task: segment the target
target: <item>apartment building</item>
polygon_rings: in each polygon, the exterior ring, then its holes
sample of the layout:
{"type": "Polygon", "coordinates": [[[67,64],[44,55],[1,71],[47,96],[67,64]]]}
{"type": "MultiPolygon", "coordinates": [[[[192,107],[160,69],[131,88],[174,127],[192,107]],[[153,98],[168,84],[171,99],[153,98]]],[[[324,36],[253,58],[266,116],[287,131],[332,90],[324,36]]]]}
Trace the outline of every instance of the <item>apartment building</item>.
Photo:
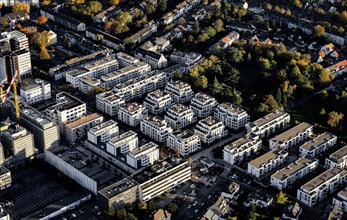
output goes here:
{"type": "Polygon", "coordinates": [[[272,172],[282,165],[287,161],[288,157],[288,152],[287,152],[283,150],[273,150],[269,152],[268,152],[261,156],[255,159],[248,163],[248,165],[247,172],[251,175],[257,177],[255,178],[260,178],[271,172],[272,172]]]}
{"type": "Polygon", "coordinates": [[[250,116],[241,108],[230,103],[226,102],[219,104],[214,110],[214,117],[218,120],[223,122],[225,126],[233,130],[238,130],[244,127],[250,120],[250,116]]]}
{"type": "Polygon", "coordinates": [[[309,155],[310,156],[315,157],[319,155],[321,153],[329,149],[335,145],[337,141],[337,137],[334,135],[327,132],[325,132],[323,133],[316,136],[316,137],[300,146],[299,151],[301,156],[309,155]]]}
{"type": "Polygon", "coordinates": [[[188,53],[179,51],[177,52],[173,52],[170,56],[170,60],[171,62],[185,64],[189,66],[200,63],[201,62],[205,59],[204,58],[201,54],[192,52],[188,53]]]}
{"type": "Polygon", "coordinates": [[[205,118],[213,113],[214,109],[218,104],[218,103],[215,98],[211,96],[201,92],[200,92],[196,94],[195,95],[191,101],[190,108],[194,111],[195,115],[199,118],[205,118]]]}
{"type": "Polygon", "coordinates": [[[67,82],[71,83],[71,87],[77,88],[80,86],[80,82],[82,78],[88,76],[92,78],[99,79],[103,76],[107,74],[115,71],[119,69],[119,65],[118,60],[112,57],[106,57],[101,59],[90,62],[77,68],[72,69],[68,71],[65,73],[66,81],[67,82]]]}
{"type": "Polygon", "coordinates": [[[111,88],[119,84],[124,83],[132,79],[136,79],[137,78],[145,75],[151,71],[151,67],[147,64],[143,62],[139,62],[129,66],[125,67],[101,76],[102,84],[104,87],[108,87],[111,88]]]}
{"type": "Polygon", "coordinates": [[[73,144],[79,141],[85,140],[87,137],[87,131],[91,128],[99,124],[103,121],[103,116],[100,115],[96,113],[95,113],[88,115],[84,116],[77,120],[76,121],[65,124],[65,137],[70,144],[73,144]]]}
{"type": "Polygon", "coordinates": [[[122,52],[118,52],[117,54],[116,52],[116,58],[119,60],[120,68],[125,68],[123,67],[131,66],[135,64],[140,62],[140,60],[126,53],[122,52]]]}
{"type": "Polygon", "coordinates": [[[44,112],[49,119],[57,124],[61,133],[64,133],[65,129],[64,125],[66,124],[64,123],[70,123],[75,121],[79,119],[84,115],[86,114],[86,104],[78,99],[69,94],[65,92],[61,92],[56,95],[56,104],[47,108],[44,112]]]}
{"type": "Polygon", "coordinates": [[[172,128],[176,130],[178,129],[182,129],[196,122],[198,120],[197,119],[192,109],[182,104],[175,104],[170,107],[166,113],[164,117],[167,122],[172,128]]]}
{"type": "Polygon", "coordinates": [[[261,148],[262,144],[262,140],[257,135],[250,133],[252,134],[248,134],[241,138],[224,147],[223,151],[223,155],[224,161],[225,161],[232,165],[237,164],[243,161],[251,155],[258,151],[261,148]]]}
{"type": "Polygon", "coordinates": [[[325,166],[327,169],[335,167],[344,168],[346,168],[347,166],[347,145],[343,147],[329,155],[329,156],[325,161],[325,166]]]}
{"type": "Polygon", "coordinates": [[[0,42],[1,46],[0,57],[0,81],[10,82],[17,73],[19,77],[19,82],[23,78],[27,77],[32,75],[31,66],[31,58],[29,48],[29,44],[27,36],[23,33],[16,30],[9,32],[2,32],[0,35],[0,42]]]}
{"type": "Polygon", "coordinates": [[[46,100],[51,99],[51,84],[46,81],[39,79],[35,79],[34,82],[29,84],[30,85],[20,87],[20,94],[28,104],[32,105],[46,100]]]}
{"type": "Polygon", "coordinates": [[[148,111],[142,104],[135,102],[130,103],[122,104],[119,109],[118,114],[118,120],[119,120],[128,125],[134,127],[138,126],[143,118],[148,115],[148,111]]]}
{"type": "Polygon", "coordinates": [[[40,11],[41,15],[43,15],[47,17],[50,20],[66,27],[75,31],[81,32],[86,31],[86,24],[78,20],[71,17],[55,11],[48,8],[41,8],[40,11]]]}
{"type": "Polygon", "coordinates": [[[79,91],[80,91],[84,94],[88,94],[88,92],[89,92],[95,88],[100,86],[101,84],[101,80],[99,79],[97,79],[91,76],[82,76],[79,80],[79,86],[78,84],[79,91]]]}
{"type": "Polygon", "coordinates": [[[146,116],[141,120],[140,125],[140,129],[142,133],[148,136],[153,140],[161,143],[166,142],[168,136],[173,130],[168,124],[165,120],[160,117],[156,116],[146,116]]]}
{"type": "Polygon", "coordinates": [[[105,122],[104,122],[89,129],[87,133],[88,141],[96,145],[102,144],[107,142],[112,138],[116,137],[119,133],[119,129],[117,124],[118,123],[113,120],[109,120],[105,122]]]}
{"type": "MultiPolygon", "coordinates": [[[[5,189],[11,186],[12,182],[12,178],[10,170],[9,170],[3,166],[0,165],[0,192],[5,189]]],[[[0,219],[1,217],[1,211],[0,213],[0,219]]]]}
{"type": "Polygon", "coordinates": [[[134,149],[127,154],[126,159],[127,164],[137,169],[141,167],[145,167],[151,165],[153,165],[158,159],[159,161],[159,152],[158,145],[152,142],[149,142],[139,147],[134,149]]]}
{"type": "Polygon", "coordinates": [[[194,133],[198,135],[202,142],[206,144],[210,144],[215,141],[224,137],[227,136],[228,132],[222,122],[215,119],[211,116],[207,116],[209,117],[203,119],[198,122],[194,130],[194,133]]]}
{"type": "Polygon", "coordinates": [[[138,147],[138,139],[137,135],[134,131],[130,130],[126,132],[119,135],[115,137],[110,139],[106,144],[106,151],[112,155],[115,156],[121,155],[123,154],[124,155],[131,151],[132,151],[138,147]]]}
{"type": "Polygon", "coordinates": [[[318,176],[301,186],[297,191],[297,199],[303,203],[311,207],[326,197],[331,193],[335,192],[339,186],[347,183],[347,170],[342,168],[331,168],[327,170],[318,176]]]}
{"type": "Polygon", "coordinates": [[[166,143],[168,148],[174,149],[176,153],[184,157],[186,157],[192,153],[196,152],[197,151],[201,148],[201,142],[199,136],[195,134],[191,130],[187,130],[181,131],[182,130],[177,130],[170,134],[169,135],[166,143]]]}
{"type": "Polygon", "coordinates": [[[347,187],[345,188],[338,193],[333,199],[333,204],[336,205],[340,206],[343,212],[347,213],[347,187]]]}
{"type": "Polygon", "coordinates": [[[269,146],[271,150],[279,150],[283,149],[286,150],[290,148],[298,145],[309,138],[313,133],[313,126],[305,122],[303,122],[286,131],[280,134],[269,140],[269,146]]]}
{"type": "Polygon", "coordinates": [[[170,95],[163,92],[163,90],[159,90],[159,89],[152,92],[148,93],[143,103],[146,108],[147,108],[149,113],[154,115],[158,115],[164,112],[170,107],[172,103],[172,99],[170,95]]]}
{"type": "Polygon", "coordinates": [[[194,95],[194,93],[189,84],[179,80],[177,81],[170,81],[166,84],[165,91],[166,93],[170,94],[173,100],[173,102],[177,104],[182,103],[186,103],[190,102],[194,95]]]}
{"type": "Polygon", "coordinates": [[[155,51],[146,50],[141,48],[138,48],[135,52],[135,57],[140,59],[142,61],[149,64],[153,69],[161,69],[167,67],[168,63],[168,62],[164,55],[155,51]]]}
{"type": "Polygon", "coordinates": [[[280,110],[271,113],[253,122],[251,122],[245,125],[248,134],[249,133],[254,133],[260,136],[261,138],[270,136],[270,135],[283,129],[289,125],[290,121],[290,115],[284,111],[280,110]]]}
{"type": "Polygon", "coordinates": [[[107,91],[96,95],[96,109],[108,115],[113,117],[115,116],[117,117],[118,115],[119,107],[125,103],[124,99],[123,99],[119,96],[112,90],[111,91],[107,91]]]}
{"type": "Polygon", "coordinates": [[[0,141],[1,139],[0,148],[0,165],[10,166],[14,164],[23,162],[25,159],[34,157],[35,151],[35,147],[33,134],[24,128],[15,123],[7,123],[4,125],[0,125],[0,141]]]}
{"type": "Polygon", "coordinates": [[[19,122],[21,125],[27,129],[33,134],[34,138],[35,147],[39,149],[46,149],[53,150],[59,147],[60,143],[60,135],[58,126],[52,121],[48,119],[40,112],[28,106],[24,107],[22,105],[20,112],[21,116],[19,122]]]}
{"type": "Polygon", "coordinates": [[[304,156],[306,157],[301,157],[291,164],[284,168],[275,172],[275,173],[271,175],[271,185],[275,187],[280,190],[282,190],[288,187],[308,174],[313,171],[317,168],[319,164],[318,160],[314,158],[309,156],[304,156]]]}

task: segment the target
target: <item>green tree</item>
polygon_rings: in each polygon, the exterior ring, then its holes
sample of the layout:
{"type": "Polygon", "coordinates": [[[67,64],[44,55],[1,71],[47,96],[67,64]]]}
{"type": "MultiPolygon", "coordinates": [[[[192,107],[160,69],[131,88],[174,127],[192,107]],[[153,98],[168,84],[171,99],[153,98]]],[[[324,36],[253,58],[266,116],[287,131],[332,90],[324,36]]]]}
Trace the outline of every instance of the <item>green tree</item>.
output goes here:
{"type": "Polygon", "coordinates": [[[134,214],[130,213],[128,213],[125,219],[126,220],[138,220],[138,219],[134,214]]]}
{"type": "Polygon", "coordinates": [[[266,4],[266,9],[271,10],[272,10],[272,5],[269,3],[266,4]]]}
{"type": "Polygon", "coordinates": [[[158,7],[161,11],[165,11],[167,8],[167,0],[159,0],[158,3],[158,7]]]}
{"type": "Polygon", "coordinates": [[[213,83],[213,94],[217,95],[221,93],[223,89],[222,85],[220,84],[217,78],[218,77],[215,77],[213,83]]]}
{"type": "Polygon", "coordinates": [[[102,9],[102,4],[100,2],[96,1],[90,1],[87,7],[86,8],[87,11],[92,14],[95,14],[101,11],[102,9]]]}
{"type": "Polygon", "coordinates": [[[193,161],[192,157],[189,157],[187,161],[189,166],[192,165],[193,161]]]}
{"type": "Polygon", "coordinates": [[[269,60],[265,58],[261,58],[259,59],[260,69],[265,72],[270,70],[271,68],[271,64],[269,60]]]}
{"type": "Polygon", "coordinates": [[[325,36],[325,29],[324,27],[320,25],[317,25],[313,27],[313,35],[316,37],[321,37],[325,36]]]}
{"type": "Polygon", "coordinates": [[[256,206],[253,204],[251,204],[249,209],[248,218],[250,220],[256,220],[258,215],[256,212],[256,206]]]}
{"type": "Polygon", "coordinates": [[[174,213],[177,209],[178,208],[176,203],[172,203],[172,202],[168,204],[167,211],[171,213],[174,213]]]}
{"type": "Polygon", "coordinates": [[[207,26],[206,32],[210,37],[214,37],[216,35],[216,31],[213,27],[209,26],[208,28],[207,26]]]}
{"type": "Polygon", "coordinates": [[[124,208],[117,210],[116,213],[117,218],[122,219],[126,218],[127,214],[126,210],[124,209],[126,208],[124,208]]]}
{"type": "Polygon", "coordinates": [[[200,27],[199,20],[196,19],[194,25],[194,33],[197,34],[200,32],[200,27]]]}
{"type": "Polygon", "coordinates": [[[244,53],[245,55],[244,51],[237,49],[232,49],[230,52],[230,56],[229,54],[230,60],[231,62],[236,64],[242,62],[244,59],[244,53]]]}
{"type": "Polygon", "coordinates": [[[147,204],[144,202],[142,201],[138,203],[138,209],[147,209],[147,204]]]}
{"type": "Polygon", "coordinates": [[[215,21],[214,28],[216,31],[216,32],[220,32],[224,30],[224,22],[220,19],[218,19],[215,21]]]}
{"type": "Polygon", "coordinates": [[[278,88],[275,96],[275,100],[279,103],[282,103],[282,99],[283,95],[282,97],[282,92],[280,88],[278,88]]]}
{"type": "Polygon", "coordinates": [[[183,74],[181,70],[178,70],[175,74],[175,78],[178,79],[182,79],[183,78],[183,74]]]}
{"type": "Polygon", "coordinates": [[[151,210],[155,210],[156,208],[156,203],[152,200],[150,200],[148,204],[148,205],[151,210]]]}
{"type": "Polygon", "coordinates": [[[147,14],[152,14],[156,12],[154,11],[156,11],[154,6],[152,5],[154,4],[147,4],[146,6],[146,10],[147,14]]]}
{"type": "Polygon", "coordinates": [[[119,4],[119,0],[110,0],[109,3],[109,5],[118,5],[119,4]]]}
{"type": "Polygon", "coordinates": [[[296,7],[301,8],[302,6],[302,2],[301,4],[300,0],[292,0],[292,4],[296,7]]]}
{"type": "Polygon", "coordinates": [[[339,125],[340,121],[343,119],[344,115],[343,113],[339,113],[334,111],[330,112],[329,111],[327,123],[330,127],[337,127],[335,126],[339,125]]]}
{"type": "Polygon", "coordinates": [[[284,205],[288,202],[288,198],[285,193],[284,194],[281,190],[277,195],[276,198],[277,196],[277,203],[283,205],[284,205]]]}
{"type": "Polygon", "coordinates": [[[240,79],[240,74],[239,70],[235,68],[231,68],[230,73],[230,74],[227,78],[227,82],[231,82],[229,83],[232,84],[234,87],[237,83],[238,85],[238,83],[240,79]]]}
{"type": "Polygon", "coordinates": [[[203,4],[206,5],[208,4],[208,0],[203,0],[203,4]]]}
{"type": "Polygon", "coordinates": [[[108,219],[112,219],[114,217],[115,213],[115,211],[113,207],[109,207],[105,210],[105,214],[107,218],[108,219]]]}

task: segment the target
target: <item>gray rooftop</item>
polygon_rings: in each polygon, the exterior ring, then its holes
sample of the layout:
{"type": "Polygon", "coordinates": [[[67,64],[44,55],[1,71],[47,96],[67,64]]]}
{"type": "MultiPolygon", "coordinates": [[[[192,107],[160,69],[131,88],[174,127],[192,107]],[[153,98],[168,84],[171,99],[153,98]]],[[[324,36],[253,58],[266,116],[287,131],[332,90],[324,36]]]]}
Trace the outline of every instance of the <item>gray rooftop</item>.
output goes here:
{"type": "Polygon", "coordinates": [[[329,180],[340,174],[344,176],[347,172],[347,170],[342,168],[333,168],[326,170],[326,171],[308,182],[303,185],[302,188],[306,189],[308,191],[314,190],[316,188],[322,185],[329,180]]]}
{"type": "Polygon", "coordinates": [[[303,144],[303,145],[299,147],[308,150],[306,151],[311,151],[315,149],[317,147],[335,138],[336,138],[336,136],[331,134],[327,132],[322,133],[324,134],[319,134],[318,136],[311,140],[303,144]]]}
{"type": "Polygon", "coordinates": [[[301,133],[305,132],[306,130],[311,129],[314,127],[308,123],[304,122],[303,122],[288,130],[282,133],[271,139],[271,141],[280,142],[287,141],[296,136],[300,134],[301,133]]]}

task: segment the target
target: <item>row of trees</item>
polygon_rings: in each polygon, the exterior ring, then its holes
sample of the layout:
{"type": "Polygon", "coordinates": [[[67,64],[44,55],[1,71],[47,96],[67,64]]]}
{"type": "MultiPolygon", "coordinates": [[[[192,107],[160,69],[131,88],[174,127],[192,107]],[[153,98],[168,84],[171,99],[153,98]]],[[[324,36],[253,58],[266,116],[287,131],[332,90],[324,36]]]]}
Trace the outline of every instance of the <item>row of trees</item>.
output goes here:
{"type": "Polygon", "coordinates": [[[133,19],[130,13],[128,12],[121,12],[114,18],[112,18],[108,21],[104,23],[104,31],[108,33],[119,34],[129,31],[129,29],[128,25],[132,23],[133,19]]]}

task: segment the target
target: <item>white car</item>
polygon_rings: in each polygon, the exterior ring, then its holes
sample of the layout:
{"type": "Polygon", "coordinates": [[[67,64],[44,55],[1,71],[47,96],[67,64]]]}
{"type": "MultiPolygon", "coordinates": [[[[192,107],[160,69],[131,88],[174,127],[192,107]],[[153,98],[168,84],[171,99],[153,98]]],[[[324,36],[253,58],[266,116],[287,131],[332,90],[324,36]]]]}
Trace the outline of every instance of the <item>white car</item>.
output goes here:
{"type": "Polygon", "coordinates": [[[193,204],[193,206],[196,206],[198,203],[196,200],[193,204]]]}
{"type": "Polygon", "coordinates": [[[197,213],[198,211],[198,209],[197,209],[193,212],[197,213]]]}
{"type": "Polygon", "coordinates": [[[191,207],[191,205],[188,205],[188,209],[192,208],[191,207]]]}

